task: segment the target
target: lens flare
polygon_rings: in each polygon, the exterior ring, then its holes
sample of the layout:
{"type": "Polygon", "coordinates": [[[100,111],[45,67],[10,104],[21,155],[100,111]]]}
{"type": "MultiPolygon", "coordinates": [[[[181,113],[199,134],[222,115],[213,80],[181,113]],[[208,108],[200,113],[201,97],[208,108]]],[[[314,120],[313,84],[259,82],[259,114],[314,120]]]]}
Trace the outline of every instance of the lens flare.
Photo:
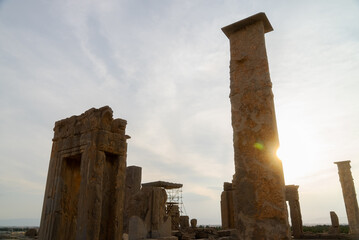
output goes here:
{"type": "Polygon", "coordinates": [[[259,150],[263,150],[264,149],[264,145],[260,143],[256,142],[254,145],[254,149],[255,148],[259,150]]]}

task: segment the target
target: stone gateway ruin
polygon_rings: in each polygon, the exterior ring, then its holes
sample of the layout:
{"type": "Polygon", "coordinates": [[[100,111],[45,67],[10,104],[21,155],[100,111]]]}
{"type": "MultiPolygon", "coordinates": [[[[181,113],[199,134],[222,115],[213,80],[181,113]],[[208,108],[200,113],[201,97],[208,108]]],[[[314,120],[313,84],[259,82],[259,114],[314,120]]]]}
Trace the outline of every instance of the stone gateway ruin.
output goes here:
{"type": "Polygon", "coordinates": [[[40,239],[62,240],[81,239],[93,240],[112,239],[122,239],[122,219],[123,215],[126,159],[127,145],[126,140],[130,137],[125,134],[126,121],[122,119],[113,119],[111,107],[103,107],[99,109],[92,108],[79,116],[75,116],[56,122],[54,130],[54,136],[45,193],[39,235],[40,239]]]}

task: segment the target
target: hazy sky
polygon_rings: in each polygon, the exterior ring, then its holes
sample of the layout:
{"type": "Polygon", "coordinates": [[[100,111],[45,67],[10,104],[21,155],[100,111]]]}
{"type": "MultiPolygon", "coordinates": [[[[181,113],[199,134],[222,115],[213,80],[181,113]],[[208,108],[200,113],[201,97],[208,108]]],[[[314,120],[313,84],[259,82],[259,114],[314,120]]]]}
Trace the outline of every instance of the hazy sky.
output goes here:
{"type": "Polygon", "coordinates": [[[273,89],[286,184],[298,184],[303,223],[330,223],[329,211],[336,211],[342,224],[347,222],[342,194],[336,167],[332,162],[350,159],[357,192],[359,191],[359,1],[293,1],[185,0],[128,0],[78,1],[68,0],[54,1],[40,0],[24,1],[16,0],[0,1],[0,225],[15,224],[39,224],[52,142],[54,121],[83,113],[88,108],[108,105],[114,110],[114,117],[128,120],[127,134],[133,137],[129,140],[127,164],[142,166],[143,182],[161,180],[183,183],[183,199],[187,213],[192,218],[197,218],[199,224],[220,224],[220,195],[224,181],[231,181],[234,168],[229,93],[229,41],[220,28],[259,12],[265,12],[275,31],[266,34],[266,43],[273,89]]]}

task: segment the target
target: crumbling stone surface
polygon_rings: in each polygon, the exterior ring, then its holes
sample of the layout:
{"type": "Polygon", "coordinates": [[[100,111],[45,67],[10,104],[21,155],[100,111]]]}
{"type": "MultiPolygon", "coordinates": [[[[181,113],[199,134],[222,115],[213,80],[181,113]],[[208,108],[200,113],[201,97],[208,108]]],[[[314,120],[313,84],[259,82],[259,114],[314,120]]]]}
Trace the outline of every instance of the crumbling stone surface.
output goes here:
{"type": "Polygon", "coordinates": [[[289,227],[286,207],[284,179],[282,165],[275,153],[279,145],[272,89],[266,52],[264,34],[273,29],[264,13],[260,13],[253,16],[223,28],[222,29],[230,41],[230,95],[232,118],[234,153],[235,157],[234,200],[234,216],[239,239],[290,239],[289,227]]]}
{"type": "Polygon", "coordinates": [[[122,119],[113,119],[111,108],[107,106],[99,109],[92,108],[79,116],[73,116],[55,123],[53,142],[43,206],[39,235],[40,239],[60,240],[85,239],[89,240],[108,239],[122,239],[124,188],[127,146],[126,140],[130,137],[125,135],[126,121],[122,119]]]}
{"type": "Polygon", "coordinates": [[[342,161],[340,162],[335,162],[335,164],[337,164],[340,181],[347,215],[350,231],[351,234],[358,234],[359,236],[359,211],[354,184],[354,183],[351,171],[350,161],[342,161]]]}
{"type": "Polygon", "coordinates": [[[141,218],[137,216],[131,216],[129,220],[129,232],[128,239],[131,240],[135,240],[146,239],[147,237],[147,228],[145,224],[141,218]]]}

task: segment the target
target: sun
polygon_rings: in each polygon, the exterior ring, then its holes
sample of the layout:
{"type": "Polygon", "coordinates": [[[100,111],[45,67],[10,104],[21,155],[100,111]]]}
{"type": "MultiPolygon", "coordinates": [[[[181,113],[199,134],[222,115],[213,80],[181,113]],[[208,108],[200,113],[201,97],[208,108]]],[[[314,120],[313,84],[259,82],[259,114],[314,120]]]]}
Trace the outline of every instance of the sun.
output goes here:
{"type": "Polygon", "coordinates": [[[280,147],[279,146],[276,152],[276,156],[280,159],[282,159],[283,155],[283,153],[280,147]]]}

